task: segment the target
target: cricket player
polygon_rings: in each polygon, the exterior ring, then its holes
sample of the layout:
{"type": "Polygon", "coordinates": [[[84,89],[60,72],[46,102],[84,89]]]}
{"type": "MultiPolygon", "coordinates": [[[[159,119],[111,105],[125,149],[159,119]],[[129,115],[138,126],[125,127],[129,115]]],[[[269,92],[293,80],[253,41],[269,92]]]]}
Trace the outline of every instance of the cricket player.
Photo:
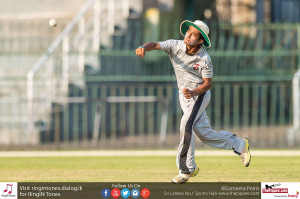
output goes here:
{"type": "Polygon", "coordinates": [[[212,45],[208,36],[209,32],[209,28],[203,21],[197,20],[194,22],[186,20],[180,24],[180,31],[184,38],[183,40],[170,40],[159,42],[148,42],[144,44],[136,49],[136,56],[144,57],[146,51],[159,50],[163,50],[168,54],[174,69],[179,90],[180,105],[183,111],[183,114],[180,125],[180,140],[176,162],[179,169],[179,174],[172,179],[172,183],[184,183],[188,181],[190,177],[198,175],[199,169],[195,162],[194,152],[195,148],[195,142],[196,136],[203,142],[213,147],[232,150],[241,157],[243,164],[248,167],[251,160],[251,156],[249,148],[249,143],[247,139],[243,139],[227,131],[216,132],[211,128],[209,120],[205,110],[210,100],[210,89],[212,85],[213,68],[211,58],[205,50],[212,45]]]}

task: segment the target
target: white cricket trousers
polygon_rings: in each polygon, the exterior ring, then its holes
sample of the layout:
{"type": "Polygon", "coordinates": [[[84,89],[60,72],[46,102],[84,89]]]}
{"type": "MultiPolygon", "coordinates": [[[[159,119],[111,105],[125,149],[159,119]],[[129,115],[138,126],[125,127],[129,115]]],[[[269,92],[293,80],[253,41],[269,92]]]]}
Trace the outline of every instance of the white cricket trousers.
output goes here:
{"type": "Polygon", "coordinates": [[[180,125],[180,143],[178,148],[177,161],[176,159],[177,165],[181,173],[188,174],[194,171],[196,167],[195,159],[194,155],[195,147],[195,135],[204,143],[213,147],[225,149],[232,149],[235,153],[240,154],[245,146],[245,141],[230,132],[226,131],[222,131],[218,132],[214,131],[210,126],[209,120],[205,110],[210,100],[210,91],[208,90],[207,92],[199,96],[190,99],[186,99],[181,91],[179,95],[180,100],[180,104],[183,111],[183,114],[180,125]]]}

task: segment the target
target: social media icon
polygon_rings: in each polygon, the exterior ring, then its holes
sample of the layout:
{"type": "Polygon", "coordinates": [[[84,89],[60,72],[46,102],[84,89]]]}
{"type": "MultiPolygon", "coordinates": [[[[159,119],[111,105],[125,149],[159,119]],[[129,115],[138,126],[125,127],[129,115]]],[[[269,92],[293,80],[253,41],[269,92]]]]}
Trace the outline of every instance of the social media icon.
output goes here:
{"type": "Polygon", "coordinates": [[[125,188],[121,190],[121,194],[123,198],[128,198],[130,195],[130,190],[126,188],[125,188]]]}
{"type": "Polygon", "coordinates": [[[150,195],[150,190],[146,188],[145,188],[141,190],[141,196],[144,198],[148,198],[150,195]]]}
{"type": "Polygon", "coordinates": [[[139,189],[138,189],[135,188],[131,190],[131,196],[134,198],[138,198],[140,196],[140,192],[139,189]]]}
{"type": "Polygon", "coordinates": [[[108,198],[111,194],[110,190],[106,188],[102,190],[101,193],[104,198],[108,198]]]}
{"type": "Polygon", "coordinates": [[[119,189],[115,188],[111,191],[111,196],[114,198],[116,198],[120,197],[121,194],[119,189]]]}

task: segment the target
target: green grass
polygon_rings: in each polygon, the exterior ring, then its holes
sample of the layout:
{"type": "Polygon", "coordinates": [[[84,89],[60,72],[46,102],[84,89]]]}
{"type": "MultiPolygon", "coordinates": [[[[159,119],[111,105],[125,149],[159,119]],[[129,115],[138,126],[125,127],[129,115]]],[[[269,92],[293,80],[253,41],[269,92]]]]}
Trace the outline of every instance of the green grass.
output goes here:
{"type": "MultiPolygon", "coordinates": [[[[34,157],[14,158],[10,157],[0,158],[0,181],[33,182],[169,182],[178,172],[175,162],[175,157],[171,156],[163,157],[143,157],[130,156],[126,157],[34,157]]],[[[277,181],[286,182],[299,181],[300,177],[300,157],[253,157],[250,167],[246,168],[243,166],[238,156],[220,156],[208,157],[196,157],[196,162],[200,169],[199,175],[189,180],[192,182],[256,182],[277,181]]]]}

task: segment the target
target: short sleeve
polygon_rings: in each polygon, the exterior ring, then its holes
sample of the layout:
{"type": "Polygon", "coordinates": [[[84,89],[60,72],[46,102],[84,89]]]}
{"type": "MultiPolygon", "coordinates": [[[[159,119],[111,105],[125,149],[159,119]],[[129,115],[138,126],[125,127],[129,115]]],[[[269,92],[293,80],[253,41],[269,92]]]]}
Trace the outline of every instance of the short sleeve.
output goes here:
{"type": "Polygon", "coordinates": [[[178,40],[168,40],[164,41],[158,42],[160,45],[161,49],[165,51],[169,54],[171,54],[171,52],[175,50],[175,49],[178,44],[178,40]]]}
{"type": "Polygon", "coordinates": [[[201,71],[202,78],[212,78],[213,74],[213,66],[211,61],[209,60],[205,60],[205,63],[202,67],[202,71],[201,69],[202,73],[201,71]]]}

